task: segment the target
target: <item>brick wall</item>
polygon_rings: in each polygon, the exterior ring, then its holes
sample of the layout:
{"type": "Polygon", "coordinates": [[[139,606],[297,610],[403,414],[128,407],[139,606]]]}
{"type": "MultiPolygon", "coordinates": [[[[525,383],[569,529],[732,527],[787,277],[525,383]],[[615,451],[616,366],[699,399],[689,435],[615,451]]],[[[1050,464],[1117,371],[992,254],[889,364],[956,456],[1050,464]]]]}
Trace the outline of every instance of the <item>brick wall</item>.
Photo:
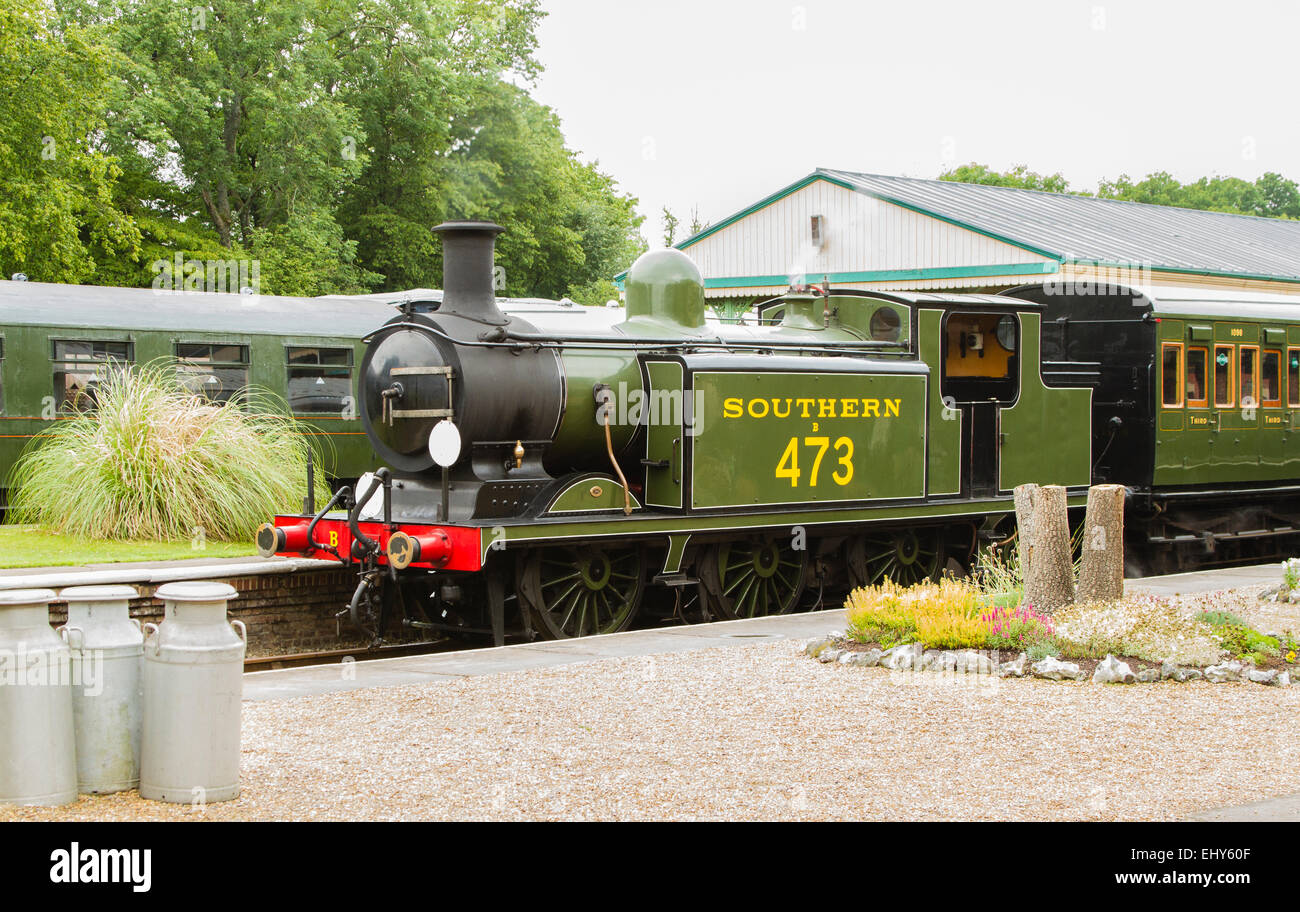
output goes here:
{"type": "MultiPolygon", "coordinates": [[[[354,630],[348,618],[336,619],[335,615],[347,607],[357,584],[356,573],[350,570],[331,570],[238,577],[213,581],[229,583],[240,595],[230,603],[229,618],[241,620],[246,626],[249,640],[248,657],[256,657],[366,646],[366,638],[354,630]]],[[[136,584],[140,597],[131,601],[130,615],[143,623],[160,623],[163,618],[163,602],[153,597],[157,585],[136,584]]],[[[51,623],[57,626],[66,622],[67,606],[64,601],[51,604],[51,623]]]]}

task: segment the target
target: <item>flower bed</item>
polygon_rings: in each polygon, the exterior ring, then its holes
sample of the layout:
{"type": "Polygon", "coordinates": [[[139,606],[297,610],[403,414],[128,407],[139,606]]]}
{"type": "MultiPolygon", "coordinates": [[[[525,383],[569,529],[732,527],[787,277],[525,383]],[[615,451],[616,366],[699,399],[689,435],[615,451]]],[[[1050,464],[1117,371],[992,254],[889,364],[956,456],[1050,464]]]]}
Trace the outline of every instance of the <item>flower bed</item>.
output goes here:
{"type": "Polygon", "coordinates": [[[843,636],[810,644],[809,651],[825,662],[829,650],[842,663],[922,670],[980,669],[1005,676],[1031,674],[1058,680],[1091,678],[1100,682],[1176,680],[1249,680],[1271,684],[1289,684],[1294,677],[1300,683],[1300,668],[1296,665],[1300,644],[1292,633],[1263,634],[1236,616],[1145,594],[1113,602],[1068,606],[1048,616],[1021,602],[1004,575],[996,580],[998,592],[987,591],[987,578],[970,581],[951,579],[906,588],[889,583],[852,592],[847,602],[847,627],[843,636]]]}

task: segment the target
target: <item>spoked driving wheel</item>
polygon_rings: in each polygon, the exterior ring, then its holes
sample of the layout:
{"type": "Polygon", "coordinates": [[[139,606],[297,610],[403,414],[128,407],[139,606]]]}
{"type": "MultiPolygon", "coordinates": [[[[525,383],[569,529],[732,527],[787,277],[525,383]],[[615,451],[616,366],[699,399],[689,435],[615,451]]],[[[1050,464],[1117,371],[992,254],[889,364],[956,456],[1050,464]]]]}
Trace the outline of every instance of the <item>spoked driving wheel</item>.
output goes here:
{"type": "Polygon", "coordinates": [[[846,557],[850,577],[854,586],[877,586],[888,580],[904,586],[910,586],[929,580],[939,580],[946,562],[944,543],[941,531],[937,529],[898,529],[873,531],[851,538],[846,544],[846,557]]]}
{"type": "Polygon", "coordinates": [[[805,587],[808,558],[808,550],[796,550],[779,541],[763,539],[720,544],[713,547],[704,556],[700,571],[705,575],[703,589],[710,610],[714,615],[727,619],[738,619],[784,614],[794,609],[805,587]]]}
{"type": "Polygon", "coordinates": [[[595,546],[538,550],[521,563],[518,584],[521,606],[528,610],[539,633],[545,638],[558,639],[617,632],[626,629],[636,616],[644,590],[644,555],[642,549],[607,549],[595,546]]]}

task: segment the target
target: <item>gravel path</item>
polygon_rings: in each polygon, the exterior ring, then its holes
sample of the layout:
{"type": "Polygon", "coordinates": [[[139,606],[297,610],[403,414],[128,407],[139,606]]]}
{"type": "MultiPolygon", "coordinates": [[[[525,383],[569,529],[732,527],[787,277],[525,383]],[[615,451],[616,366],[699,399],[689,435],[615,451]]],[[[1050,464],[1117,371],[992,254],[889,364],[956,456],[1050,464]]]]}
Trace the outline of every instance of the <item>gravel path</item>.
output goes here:
{"type": "Polygon", "coordinates": [[[799,654],[801,643],[790,641],[644,658],[618,659],[415,686],[244,705],[243,796],[201,809],[143,802],[134,794],[89,798],[62,809],[0,808],[0,820],[609,819],[1023,819],[1160,820],[1300,792],[1300,688],[1271,688],[1248,684],[1158,684],[1104,687],[1021,680],[962,681],[945,676],[821,665],[799,654]]]}

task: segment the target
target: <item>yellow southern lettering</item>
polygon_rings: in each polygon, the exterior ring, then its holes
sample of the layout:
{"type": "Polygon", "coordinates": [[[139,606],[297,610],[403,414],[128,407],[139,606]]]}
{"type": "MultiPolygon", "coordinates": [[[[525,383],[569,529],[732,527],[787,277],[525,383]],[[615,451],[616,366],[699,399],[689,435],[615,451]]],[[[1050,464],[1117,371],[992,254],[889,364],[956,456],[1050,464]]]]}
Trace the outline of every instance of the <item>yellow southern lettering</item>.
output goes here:
{"type": "Polygon", "coordinates": [[[885,400],[885,417],[900,417],[901,399],[885,400]]]}
{"type": "Polygon", "coordinates": [[[810,406],[816,401],[812,399],[796,399],[796,403],[801,409],[802,414],[801,416],[806,419],[811,417],[810,412],[810,406]]]}
{"type": "Polygon", "coordinates": [[[841,405],[841,416],[845,418],[855,418],[859,417],[858,408],[858,400],[854,399],[843,399],[841,405]]]}
{"type": "Polygon", "coordinates": [[[876,399],[863,399],[863,404],[864,408],[863,417],[880,417],[880,400],[876,399]]]}
{"type": "Polygon", "coordinates": [[[832,418],[836,417],[836,404],[837,400],[831,399],[818,399],[819,414],[818,418],[832,418]]]}
{"type": "Polygon", "coordinates": [[[728,398],[724,400],[724,418],[738,418],[742,416],[743,412],[743,404],[741,398],[728,398]]]}
{"type": "Polygon", "coordinates": [[[767,399],[751,399],[748,405],[748,412],[751,418],[759,419],[767,417],[769,410],[767,399]],[[761,413],[756,409],[760,404],[762,408],[761,413]]]}
{"type": "Polygon", "coordinates": [[[782,400],[772,399],[772,413],[775,418],[789,418],[791,411],[792,400],[788,399],[782,400]],[[784,414],[780,410],[780,404],[784,402],[785,408],[784,414]]]}

